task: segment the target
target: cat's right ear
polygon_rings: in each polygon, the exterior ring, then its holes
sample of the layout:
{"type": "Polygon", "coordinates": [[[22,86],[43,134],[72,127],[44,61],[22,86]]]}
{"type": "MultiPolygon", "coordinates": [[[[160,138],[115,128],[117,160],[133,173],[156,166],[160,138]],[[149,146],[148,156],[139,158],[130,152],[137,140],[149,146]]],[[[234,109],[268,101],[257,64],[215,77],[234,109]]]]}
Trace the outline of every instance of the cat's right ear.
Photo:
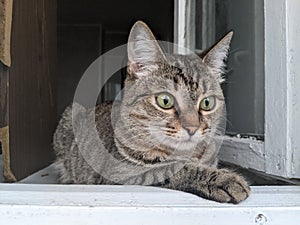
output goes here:
{"type": "Polygon", "coordinates": [[[128,64],[127,71],[128,69],[128,74],[136,78],[149,75],[158,68],[158,63],[165,61],[166,57],[150,29],[145,23],[141,21],[137,21],[133,26],[131,30],[129,35],[127,48],[128,52],[128,64]]]}
{"type": "Polygon", "coordinates": [[[225,80],[221,77],[224,72],[225,65],[225,61],[227,58],[230,46],[230,43],[232,39],[233,35],[233,31],[231,31],[228,33],[218,42],[202,57],[204,62],[205,63],[210,67],[212,72],[217,76],[219,77],[219,82],[221,83],[225,80]]]}

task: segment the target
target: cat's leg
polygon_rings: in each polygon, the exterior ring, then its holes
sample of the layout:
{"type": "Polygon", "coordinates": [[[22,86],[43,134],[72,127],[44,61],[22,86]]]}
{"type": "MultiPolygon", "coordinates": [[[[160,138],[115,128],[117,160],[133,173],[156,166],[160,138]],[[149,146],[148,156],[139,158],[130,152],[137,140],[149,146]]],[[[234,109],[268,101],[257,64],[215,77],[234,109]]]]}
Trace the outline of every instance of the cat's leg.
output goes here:
{"type": "Polygon", "coordinates": [[[183,167],[178,173],[169,179],[168,183],[165,184],[164,187],[172,189],[179,190],[195,194],[202,197],[220,202],[238,203],[244,200],[248,197],[250,193],[250,189],[247,183],[244,178],[237,174],[233,172],[226,169],[220,169],[209,167],[196,167],[193,165],[188,164],[183,167]]]}
{"type": "Polygon", "coordinates": [[[177,161],[163,164],[158,164],[148,167],[137,165],[133,168],[127,168],[123,166],[119,168],[118,165],[110,172],[116,176],[116,174],[120,184],[131,185],[143,185],[158,186],[181,191],[192,193],[204,198],[220,202],[239,203],[248,197],[250,193],[250,189],[243,177],[233,172],[226,169],[218,169],[214,167],[206,167],[196,166],[195,164],[177,161]],[[114,171],[118,171],[117,173],[112,172],[114,171]]]}

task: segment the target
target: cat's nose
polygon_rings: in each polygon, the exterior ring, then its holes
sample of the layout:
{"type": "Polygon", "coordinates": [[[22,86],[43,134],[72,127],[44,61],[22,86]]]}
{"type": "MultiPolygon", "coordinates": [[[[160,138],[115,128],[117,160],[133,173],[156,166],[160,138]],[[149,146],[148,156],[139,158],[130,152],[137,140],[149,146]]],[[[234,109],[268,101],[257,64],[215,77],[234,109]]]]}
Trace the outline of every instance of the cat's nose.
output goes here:
{"type": "Polygon", "coordinates": [[[195,134],[199,127],[197,126],[187,126],[189,127],[184,127],[184,128],[188,133],[191,137],[192,136],[195,134]]]}

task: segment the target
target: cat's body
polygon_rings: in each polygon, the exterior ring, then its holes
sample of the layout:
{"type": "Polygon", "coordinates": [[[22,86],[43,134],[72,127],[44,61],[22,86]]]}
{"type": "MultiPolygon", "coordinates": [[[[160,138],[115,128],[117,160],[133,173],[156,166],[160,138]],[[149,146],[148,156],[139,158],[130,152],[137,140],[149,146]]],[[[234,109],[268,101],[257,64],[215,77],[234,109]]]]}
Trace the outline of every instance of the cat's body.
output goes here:
{"type": "Polygon", "coordinates": [[[217,169],[217,155],[219,147],[215,138],[218,134],[218,130],[222,119],[224,107],[224,98],[220,87],[223,62],[227,55],[229,44],[232,34],[228,35],[218,43],[220,49],[214,48],[202,59],[195,56],[168,55],[164,54],[155,41],[151,32],[142,22],[137,22],[131,31],[128,50],[129,56],[128,74],[125,83],[125,89],[122,103],[103,103],[90,110],[86,110],[77,104],[73,104],[73,110],[69,106],[65,111],[54,136],[54,147],[57,157],[57,164],[60,169],[62,183],[111,184],[121,184],[154,185],[193,193],[206,198],[222,202],[230,202],[237,203],[245,199],[249,194],[249,189],[246,182],[238,175],[225,169],[217,169]],[[93,130],[91,123],[85,126],[80,123],[80,131],[83,135],[74,137],[74,121],[86,121],[94,120],[97,131],[93,130]],[[103,146],[96,141],[99,137],[103,146]]]}

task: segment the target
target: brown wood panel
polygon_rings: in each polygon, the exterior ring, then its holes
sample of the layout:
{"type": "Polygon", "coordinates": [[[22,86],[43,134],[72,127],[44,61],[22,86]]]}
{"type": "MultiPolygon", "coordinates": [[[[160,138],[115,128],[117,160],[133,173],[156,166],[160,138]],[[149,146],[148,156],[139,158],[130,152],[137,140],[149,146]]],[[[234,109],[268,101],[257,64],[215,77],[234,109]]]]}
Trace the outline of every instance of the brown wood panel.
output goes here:
{"type": "Polygon", "coordinates": [[[9,117],[8,110],[8,82],[9,72],[8,67],[7,67],[2,63],[0,61],[0,128],[2,128],[8,126],[8,115],[9,117]]]}
{"type": "Polygon", "coordinates": [[[9,107],[10,147],[11,165],[13,173],[18,180],[28,175],[49,164],[53,159],[53,154],[51,145],[52,137],[56,124],[56,89],[55,91],[56,82],[56,0],[14,0],[13,10],[12,33],[11,48],[12,52],[12,64],[10,69],[9,84],[9,107]]]}
{"type": "MultiPolygon", "coordinates": [[[[17,180],[11,170],[10,159],[10,155],[9,134],[9,109],[8,105],[9,101],[9,69],[5,65],[0,62],[0,142],[1,146],[0,146],[2,154],[3,166],[3,176],[5,181],[9,181],[12,182],[17,180]]],[[[2,175],[2,174],[0,174],[1,177],[2,175]]]]}

